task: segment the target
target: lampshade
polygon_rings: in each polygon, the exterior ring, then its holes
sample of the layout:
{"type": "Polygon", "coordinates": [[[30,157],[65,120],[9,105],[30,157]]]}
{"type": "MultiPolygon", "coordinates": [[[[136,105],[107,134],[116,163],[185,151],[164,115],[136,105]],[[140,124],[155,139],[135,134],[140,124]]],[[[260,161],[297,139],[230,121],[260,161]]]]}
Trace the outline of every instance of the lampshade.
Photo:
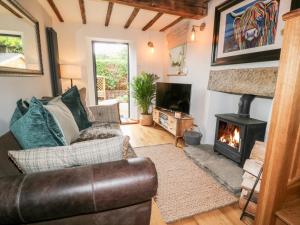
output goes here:
{"type": "Polygon", "coordinates": [[[68,79],[81,79],[81,66],[77,65],[70,65],[62,64],[64,65],[60,65],[61,77],[61,78],[68,79]]]}

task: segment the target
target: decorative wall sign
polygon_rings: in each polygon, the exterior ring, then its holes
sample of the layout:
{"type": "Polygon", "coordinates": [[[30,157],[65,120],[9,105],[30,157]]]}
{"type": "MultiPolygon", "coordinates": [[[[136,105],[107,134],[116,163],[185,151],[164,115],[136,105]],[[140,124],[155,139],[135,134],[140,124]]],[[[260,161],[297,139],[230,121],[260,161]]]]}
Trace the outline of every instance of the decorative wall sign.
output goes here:
{"type": "Polygon", "coordinates": [[[282,31],[284,27],[284,23],[281,16],[300,5],[294,2],[299,0],[231,0],[233,1],[228,1],[216,8],[213,44],[212,65],[221,65],[253,62],[277,60],[279,59],[282,40],[282,31]]]}
{"type": "Polygon", "coordinates": [[[169,59],[168,74],[166,75],[176,76],[180,76],[187,75],[186,59],[187,47],[188,35],[190,26],[190,22],[186,22],[178,26],[169,33],[167,35],[168,46],[169,52],[169,59]]]}

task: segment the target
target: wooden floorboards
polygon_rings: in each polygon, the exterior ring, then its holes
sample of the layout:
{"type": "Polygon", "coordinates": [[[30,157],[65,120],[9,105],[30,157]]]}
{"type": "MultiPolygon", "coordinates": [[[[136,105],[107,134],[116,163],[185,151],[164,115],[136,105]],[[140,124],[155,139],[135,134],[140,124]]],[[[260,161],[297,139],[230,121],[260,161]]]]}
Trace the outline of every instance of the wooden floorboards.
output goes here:
{"type": "Polygon", "coordinates": [[[130,142],[133,148],[134,147],[139,147],[151,145],[158,145],[162,144],[175,143],[175,138],[170,134],[161,128],[158,127],[156,128],[144,126],[138,125],[140,124],[137,124],[133,125],[122,125],[121,128],[124,134],[128,135],[130,138],[130,142]]]}
{"type": "MultiPolygon", "coordinates": [[[[174,223],[170,223],[169,225],[241,225],[246,224],[239,220],[241,212],[237,204],[235,204],[226,207],[214,210],[209,212],[196,215],[192,216],[192,217],[180,220],[174,223]]],[[[136,124],[134,125],[122,125],[121,128],[124,134],[130,136],[130,142],[133,147],[138,147],[150,145],[155,145],[171,143],[174,144],[176,139],[170,134],[162,129],[158,127],[155,128],[151,127],[144,127],[136,124]]],[[[159,210],[154,201],[153,206],[151,220],[151,225],[165,225],[161,217],[159,210]]]]}

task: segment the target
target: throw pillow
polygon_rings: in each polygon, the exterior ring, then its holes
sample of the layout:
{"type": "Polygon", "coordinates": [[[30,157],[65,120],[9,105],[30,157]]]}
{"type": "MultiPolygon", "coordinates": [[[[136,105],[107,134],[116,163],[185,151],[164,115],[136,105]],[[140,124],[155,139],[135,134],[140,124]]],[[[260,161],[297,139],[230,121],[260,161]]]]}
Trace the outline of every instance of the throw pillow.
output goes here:
{"type": "Polygon", "coordinates": [[[52,115],[43,107],[42,103],[33,97],[29,104],[28,108],[22,108],[19,100],[17,107],[13,116],[10,123],[10,129],[13,134],[23,149],[27,149],[43,147],[60,146],[65,145],[64,137],[60,129],[52,115]]]}
{"type": "Polygon", "coordinates": [[[66,144],[68,145],[79,137],[79,129],[70,110],[68,108],[61,100],[61,97],[59,96],[50,101],[47,105],[44,106],[52,115],[56,121],[60,128],[64,136],[66,144]]]}
{"type": "Polygon", "coordinates": [[[101,163],[120,160],[124,157],[122,157],[124,145],[128,144],[128,136],[120,136],[116,137],[102,140],[98,140],[82,142],[78,143],[68,146],[47,148],[43,148],[35,149],[24,151],[8,151],[9,156],[12,160],[18,167],[23,173],[30,173],[60,169],[77,166],[81,166],[101,163]]]}
{"type": "Polygon", "coordinates": [[[10,126],[19,119],[28,111],[28,107],[29,107],[26,103],[25,105],[22,99],[21,99],[19,100],[18,100],[16,104],[17,106],[12,117],[10,121],[10,126]]]}
{"type": "Polygon", "coordinates": [[[92,113],[87,105],[86,98],[86,88],[81,88],[79,91],[81,101],[87,113],[89,121],[95,121],[94,117],[92,113]]]}
{"type": "Polygon", "coordinates": [[[120,116],[119,107],[119,103],[117,102],[113,104],[105,104],[94,106],[89,107],[90,111],[93,113],[94,117],[94,122],[99,123],[121,123],[120,116]]]}
{"type": "Polygon", "coordinates": [[[68,107],[72,114],[80,131],[87,128],[91,126],[91,124],[88,119],[87,114],[82,104],[80,99],[80,95],[78,90],[76,86],[74,86],[62,95],[62,102],[68,107]]]}

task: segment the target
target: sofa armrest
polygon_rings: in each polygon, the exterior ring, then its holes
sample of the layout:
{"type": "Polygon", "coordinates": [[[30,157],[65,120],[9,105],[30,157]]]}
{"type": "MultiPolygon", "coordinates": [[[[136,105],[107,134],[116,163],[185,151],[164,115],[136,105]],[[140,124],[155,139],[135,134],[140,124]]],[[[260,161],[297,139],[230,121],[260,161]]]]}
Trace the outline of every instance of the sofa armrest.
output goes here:
{"type": "Polygon", "coordinates": [[[89,106],[89,110],[90,110],[95,121],[102,123],[120,123],[120,122],[119,103],[113,103],[115,104],[99,105],[93,106],[89,106]]]}
{"type": "Polygon", "coordinates": [[[0,179],[0,224],[22,224],[68,217],[84,214],[95,213],[132,205],[148,201],[156,194],[157,188],[157,176],[154,164],[149,159],[141,158],[133,159],[100,164],[84,167],[79,167],[61,170],[9,177],[0,179]]]}

